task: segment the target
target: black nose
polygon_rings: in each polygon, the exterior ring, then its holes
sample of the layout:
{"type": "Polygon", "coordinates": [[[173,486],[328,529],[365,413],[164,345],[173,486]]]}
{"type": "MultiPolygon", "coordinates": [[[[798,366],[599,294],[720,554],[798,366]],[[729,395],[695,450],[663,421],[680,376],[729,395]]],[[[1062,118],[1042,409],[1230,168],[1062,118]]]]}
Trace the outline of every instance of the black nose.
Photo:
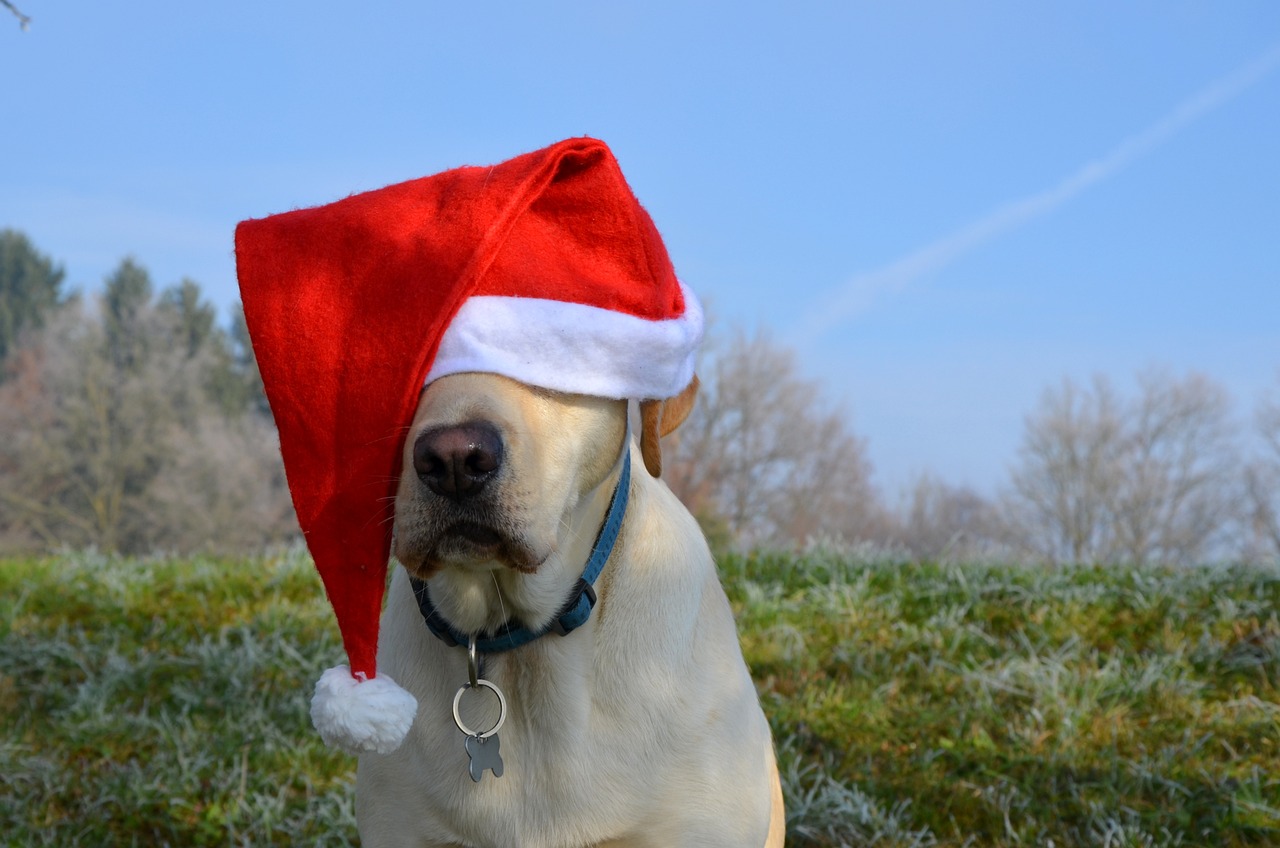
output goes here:
{"type": "Polygon", "coordinates": [[[420,479],[437,495],[458,500],[476,495],[501,466],[503,455],[503,445],[500,435],[492,425],[483,421],[426,430],[418,436],[413,449],[414,467],[420,479]]]}

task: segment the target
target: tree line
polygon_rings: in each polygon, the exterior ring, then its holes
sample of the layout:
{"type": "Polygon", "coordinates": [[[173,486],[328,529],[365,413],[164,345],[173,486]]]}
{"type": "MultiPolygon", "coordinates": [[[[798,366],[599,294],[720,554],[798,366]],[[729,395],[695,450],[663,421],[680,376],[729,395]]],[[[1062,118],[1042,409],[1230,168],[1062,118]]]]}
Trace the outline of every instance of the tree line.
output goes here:
{"type": "Polygon", "coordinates": [[[64,271],[20,233],[6,229],[0,237],[0,550],[19,551],[72,547],[136,553],[207,550],[244,551],[289,538],[296,530],[271,420],[241,315],[224,328],[194,281],[184,280],[156,294],[147,270],[128,258],[105,280],[100,298],[70,295],[63,290],[64,271]]]}
{"type": "Polygon", "coordinates": [[[1025,420],[1021,444],[1006,482],[993,497],[922,474],[896,503],[887,501],[873,484],[865,443],[852,432],[845,413],[823,402],[819,386],[801,376],[795,353],[765,334],[737,331],[715,341],[701,368],[704,390],[689,420],[676,434],[667,480],[716,540],[741,546],[795,546],[813,539],[876,543],[922,559],[947,558],[1085,564],[1108,563],[1186,565],[1215,561],[1280,560],[1280,372],[1273,389],[1258,401],[1251,423],[1238,423],[1226,390],[1205,375],[1152,369],[1138,375],[1134,396],[1124,396],[1103,376],[1084,386],[1068,379],[1048,389],[1025,420]]]}
{"type": "MultiPolygon", "coordinates": [[[[1257,403],[1251,423],[1238,422],[1226,392],[1205,375],[1151,371],[1140,375],[1131,397],[1100,377],[1085,385],[1068,380],[1048,389],[1025,421],[1022,442],[1004,487],[991,496],[924,474],[895,502],[876,488],[866,447],[842,410],[826,401],[818,384],[802,376],[795,353],[765,333],[713,332],[698,369],[704,385],[694,413],[667,444],[664,477],[699,519],[716,548],[793,547],[816,539],[890,547],[919,558],[1032,560],[1053,563],[1193,564],[1214,560],[1280,559],[1280,383],[1257,403]]],[[[62,268],[17,231],[0,230],[0,552],[86,547],[131,553],[252,550],[297,537],[272,421],[240,312],[223,327],[193,280],[183,280],[157,293],[146,270],[131,258],[121,262],[95,298],[65,292],[62,268]]]]}

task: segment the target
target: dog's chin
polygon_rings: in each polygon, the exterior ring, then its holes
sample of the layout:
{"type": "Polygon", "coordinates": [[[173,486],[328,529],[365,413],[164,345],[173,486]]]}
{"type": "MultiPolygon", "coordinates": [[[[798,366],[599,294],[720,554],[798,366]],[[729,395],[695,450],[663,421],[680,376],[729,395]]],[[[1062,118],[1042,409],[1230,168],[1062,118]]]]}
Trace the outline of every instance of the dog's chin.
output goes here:
{"type": "Polygon", "coordinates": [[[416,544],[398,545],[397,557],[412,576],[425,580],[447,568],[475,571],[505,568],[528,574],[534,573],[547,557],[538,553],[526,542],[485,525],[473,522],[460,522],[450,526],[430,539],[421,540],[416,544]]]}

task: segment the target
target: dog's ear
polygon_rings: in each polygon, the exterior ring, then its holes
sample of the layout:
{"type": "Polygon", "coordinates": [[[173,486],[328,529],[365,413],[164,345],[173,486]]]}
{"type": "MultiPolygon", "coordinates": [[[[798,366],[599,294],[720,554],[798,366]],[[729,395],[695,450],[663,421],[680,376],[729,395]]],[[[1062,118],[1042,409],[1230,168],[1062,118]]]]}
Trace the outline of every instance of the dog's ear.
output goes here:
{"type": "Polygon", "coordinates": [[[641,432],[641,451],[646,468],[654,478],[661,477],[662,465],[660,439],[674,431],[688,416],[692,410],[699,386],[699,379],[694,375],[690,383],[676,396],[663,400],[645,400],[640,402],[641,432]]]}

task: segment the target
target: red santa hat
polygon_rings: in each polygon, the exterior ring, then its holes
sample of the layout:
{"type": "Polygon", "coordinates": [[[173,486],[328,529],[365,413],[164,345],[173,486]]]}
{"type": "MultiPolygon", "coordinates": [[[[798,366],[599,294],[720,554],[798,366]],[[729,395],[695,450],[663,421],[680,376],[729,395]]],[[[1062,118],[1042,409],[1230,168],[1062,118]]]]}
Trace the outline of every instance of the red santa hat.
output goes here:
{"type": "Polygon", "coordinates": [[[702,314],[695,298],[677,279],[661,237],[627,184],[609,148],[598,140],[577,137],[491,167],[464,167],[350,197],[327,205],[243,222],[236,229],[236,260],[246,321],[276,423],[297,517],[335,612],[350,665],[324,672],[312,703],[312,718],[327,742],[354,753],[394,751],[407,732],[417,708],[414,698],[376,669],[378,627],[390,550],[390,519],[405,439],[424,383],[463,371],[496,373],[548,389],[615,398],[669,398],[692,379],[694,353],[702,332],[702,314]]]}

